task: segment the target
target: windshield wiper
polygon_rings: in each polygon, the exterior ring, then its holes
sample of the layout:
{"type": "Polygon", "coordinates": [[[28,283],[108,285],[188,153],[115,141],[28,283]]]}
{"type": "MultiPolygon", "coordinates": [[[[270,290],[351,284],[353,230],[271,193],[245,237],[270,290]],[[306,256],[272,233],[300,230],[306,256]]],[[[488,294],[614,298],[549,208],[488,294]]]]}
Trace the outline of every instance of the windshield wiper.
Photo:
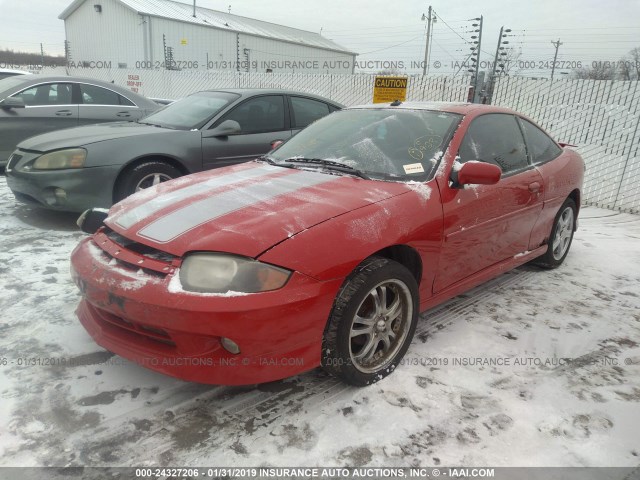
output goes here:
{"type": "Polygon", "coordinates": [[[320,165],[328,170],[350,174],[367,180],[371,179],[365,173],[349,165],[334,161],[318,158],[293,157],[282,161],[288,163],[314,165],[320,165]]]}
{"type": "Polygon", "coordinates": [[[283,166],[276,162],[274,158],[270,156],[265,154],[257,158],[257,160],[264,161],[270,164],[271,165],[276,165],[283,166]]]}

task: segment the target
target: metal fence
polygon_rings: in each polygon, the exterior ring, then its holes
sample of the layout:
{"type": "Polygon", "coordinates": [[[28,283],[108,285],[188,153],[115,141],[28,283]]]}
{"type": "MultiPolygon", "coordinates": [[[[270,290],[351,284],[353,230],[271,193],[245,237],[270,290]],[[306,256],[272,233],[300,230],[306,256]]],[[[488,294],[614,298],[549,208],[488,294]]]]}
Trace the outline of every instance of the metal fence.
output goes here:
{"type": "MultiPolygon", "coordinates": [[[[585,160],[587,168],[583,198],[584,203],[635,213],[640,212],[640,160],[639,156],[640,132],[640,81],[567,80],[529,79],[518,77],[503,77],[498,80],[494,90],[493,104],[510,107],[529,116],[545,128],[559,141],[575,145],[585,160]]],[[[373,97],[374,75],[251,73],[217,71],[119,70],[91,70],[77,69],[65,72],[72,75],[89,76],[127,86],[133,90],[150,97],[176,99],[199,90],[214,88],[284,88],[318,94],[347,105],[370,103],[373,97]]],[[[469,77],[433,76],[417,76],[409,76],[407,96],[408,101],[467,101],[469,77]]]]}
{"type": "MultiPolygon", "coordinates": [[[[321,95],[348,106],[371,103],[373,96],[374,75],[365,74],[311,74],[231,72],[214,70],[204,71],[141,70],[107,69],[75,69],[67,71],[71,75],[88,76],[126,86],[148,97],[172,99],[177,99],[199,90],[217,88],[278,88],[296,90],[321,95]]],[[[466,101],[469,79],[465,77],[435,76],[416,76],[409,77],[407,98],[416,101],[426,100],[437,101],[466,101]]],[[[66,72],[65,69],[47,70],[47,74],[66,72]]]]}
{"type": "Polygon", "coordinates": [[[585,161],[587,167],[583,197],[584,203],[634,213],[640,212],[640,81],[568,80],[529,79],[505,76],[498,81],[493,99],[494,104],[509,107],[529,116],[546,129],[559,141],[575,145],[585,161]]]}

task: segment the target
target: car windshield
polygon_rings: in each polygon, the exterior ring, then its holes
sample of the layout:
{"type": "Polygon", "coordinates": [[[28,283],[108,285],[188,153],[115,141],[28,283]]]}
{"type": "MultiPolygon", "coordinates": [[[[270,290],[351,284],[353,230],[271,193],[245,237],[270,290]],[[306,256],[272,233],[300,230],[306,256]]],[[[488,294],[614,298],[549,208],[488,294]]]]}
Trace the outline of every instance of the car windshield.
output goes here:
{"type": "Polygon", "coordinates": [[[225,92],[199,92],[172,103],[144,118],[138,122],[164,127],[183,130],[188,130],[200,128],[211,118],[218,113],[231,102],[237,99],[241,95],[225,92]]]}
{"type": "Polygon", "coordinates": [[[25,75],[16,75],[0,79],[0,100],[2,100],[8,95],[7,91],[12,89],[20,84],[25,82],[25,75]]]}
{"type": "Polygon", "coordinates": [[[341,164],[360,175],[368,178],[405,181],[410,180],[423,181],[432,177],[440,158],[461,118],[460,115],[438,111],[398,109],[349,109],[334,113],[317,121],[296,135],[268,156],[271,161],[284,165],[288,163],[299,168],[320,168],[341,164]]]}

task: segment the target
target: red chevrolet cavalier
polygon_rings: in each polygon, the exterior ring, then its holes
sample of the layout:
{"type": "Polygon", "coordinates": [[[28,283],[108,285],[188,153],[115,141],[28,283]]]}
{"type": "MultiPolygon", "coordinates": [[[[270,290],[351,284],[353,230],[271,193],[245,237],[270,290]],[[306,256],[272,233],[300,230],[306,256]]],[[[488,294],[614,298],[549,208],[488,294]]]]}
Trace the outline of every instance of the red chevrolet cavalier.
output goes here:
{"type": "Polygon", "coordinates": [[[559,145],[531,120],[508,109],[468,104],[392,104],[349,108],[320,119],[260,160],[183,177],[135,194],[106,212],[88,210],[78,221],[91,236],[82,240],[72,254],[72,274],[83,296],[76,314],[98,345],[152,369],[189,381],[220,384],[251,384],[284,378],[320,366],[352,385],[367,385],[391,373],[407,351],[415,330],[419,313],[508,270],[533,260],[546,267],[558,267],[568,254],[579,209],[584,167],[580,155],[559,145]]]}

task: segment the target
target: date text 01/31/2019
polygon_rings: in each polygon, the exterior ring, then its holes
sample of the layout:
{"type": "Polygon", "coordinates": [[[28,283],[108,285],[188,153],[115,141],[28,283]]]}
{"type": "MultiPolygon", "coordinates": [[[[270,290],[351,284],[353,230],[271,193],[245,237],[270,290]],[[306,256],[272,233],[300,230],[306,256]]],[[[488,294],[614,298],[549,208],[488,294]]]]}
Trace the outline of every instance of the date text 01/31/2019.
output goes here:
{"type": "Polygon", "coordinates": [[[418,478],[446,476],[453,477],[479,477],[490,478],[495,477],[495,469],[491,468],[429,468],[389,467],[351,467],[347,468],[335,467],[328,468],[312,467],[296,467],[292,468],[276,467],[244,468],[224,467],[220,468],[135,468],[135,478],[167,478],[188,476],[192,478],[218,478],[222,477],[237,478],[254,478],[258,477],[275,478],[324,478],[328,479],[339,478],[418,478]]]}

